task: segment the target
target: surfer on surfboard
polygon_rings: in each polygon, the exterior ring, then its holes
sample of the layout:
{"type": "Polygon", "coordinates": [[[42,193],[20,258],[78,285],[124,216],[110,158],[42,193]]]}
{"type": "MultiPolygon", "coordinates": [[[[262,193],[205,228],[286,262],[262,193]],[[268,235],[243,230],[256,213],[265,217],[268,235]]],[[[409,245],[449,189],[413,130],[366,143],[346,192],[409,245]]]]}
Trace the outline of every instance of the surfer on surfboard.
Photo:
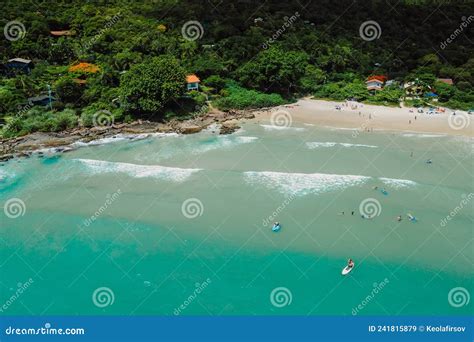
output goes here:
{"type": "Polygon", "coordinates": [[[274,232],[278,232],[281,228],[281,226],[279,222],[275,222],[272,228],[273,233],[274,232]]]}
{"type": "Polygon", "coordinates": [[[342,275],[346,275],[353,269],[355,264],[354,265],[354,261],[350,258],[348,261],[347,266],[343,268],[342,272],[341,273],[342,275]]]}

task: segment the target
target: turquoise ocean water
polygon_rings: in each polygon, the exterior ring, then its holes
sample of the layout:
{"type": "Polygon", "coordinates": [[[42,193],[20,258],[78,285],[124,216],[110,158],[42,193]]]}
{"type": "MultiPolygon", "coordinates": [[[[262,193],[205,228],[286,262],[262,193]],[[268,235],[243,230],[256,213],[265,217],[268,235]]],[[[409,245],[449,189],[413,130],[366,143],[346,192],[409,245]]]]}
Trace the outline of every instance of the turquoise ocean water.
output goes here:
{"type": "Polygon", "coordinates": [[[249,122],[235,134],[220,137],[211,129],[194,135],[180,136],[174,134],[118,138],[85,144],[70,152],[9,161],[0,166],[0,202],[5,210],[1,213],[0,294],[1,314],[27,314],[244,315],[401,314],[463,315],[472,313],[472,303],[466,301],[473,292],[473,176],[472,141],[467,138],[428,134],[378,132],[368,133],[298,124],[283,129],[249,122]],[[341,276],[341,270],[350,256],[357,264],[349,276],[341,276]],[[277,234],[271,231],[272,221],[279,221],[283,228],[277,234]],[[417,223],[407,219],[408,212],[416,217],[417,223]]]}

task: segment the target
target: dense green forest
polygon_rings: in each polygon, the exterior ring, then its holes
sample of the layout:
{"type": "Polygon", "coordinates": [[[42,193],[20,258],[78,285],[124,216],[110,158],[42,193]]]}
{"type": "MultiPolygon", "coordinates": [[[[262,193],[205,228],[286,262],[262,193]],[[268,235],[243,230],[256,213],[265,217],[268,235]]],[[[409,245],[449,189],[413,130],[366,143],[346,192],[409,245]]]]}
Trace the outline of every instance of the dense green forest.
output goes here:
{"type": "Polygon", "coordinates": [[[11,1],[1,9],[5,39],[0,40],[1,69],[0,90],[0,116],[4,124],[1,133],[5,138],[35,131],[57,131],[81,125],[90,126],[95,124],[96,112],[107,113],[117,122],[143,118],[158,120],[174,117],[185,118],[204,108],[207,99],[222,110],[260,107],[281,104],[306,95],[338,100],[353,98],[364,102],[397,105],[405,95],[404,82],[412,82],[421,88],[420,96],[410,104],[428,104],[432,99],[423,95],[436,92],[439,105],[468,110],[474,107],[474,47],[472,41],[474,28],[473,5],[471,1],[314,0],[310,1],[211,0],[205,1],[178,0],[112,1],[61,1],[11,1]],[[369,75],[385,75],[396,82],[373,94],[368,92],[365,81],[369,75]],[[13,58],[32,60],[31,70],[19,70],[7,64],[13,58]],[[199,90],[186,91],[187,74],[196,74],[201,81],[199,90]],[[55,101],[36,105],[27,99],[46,94],[55,101]],[[454,84],[439,83],[438,78],[452,79],[454,84]],[[366,31],[361,30],[366,22],[376,22],[366,31]]]}

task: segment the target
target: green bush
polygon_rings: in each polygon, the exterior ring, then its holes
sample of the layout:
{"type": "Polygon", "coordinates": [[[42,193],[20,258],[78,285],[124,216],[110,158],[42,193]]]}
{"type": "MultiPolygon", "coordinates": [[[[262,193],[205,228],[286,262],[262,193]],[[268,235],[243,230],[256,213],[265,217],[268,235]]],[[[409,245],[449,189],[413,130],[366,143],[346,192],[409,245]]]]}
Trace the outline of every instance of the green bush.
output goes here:
{"type": "Polygon", "coordinates": [[[122,108],[113,108],[106,103],[101,102],[97,102],[90,105],[82,110],[80,118],[80,122],[82,126],[86,127],[90,127],[94,126],[94,117],[97,113],[104,112],[110,112],[113,117],[114,123],[124,120],[124,114],[122,108]]]}
{"type": "Polygon", "coordinates": [[[47,111],[47,109],[42,107],[34,107],[24,115],[9,118],[1,133],[2,137],[8,138],[13,136],[29,134],[37,131],[48,132],[55,132],[76,127],[78,123],[78,118],[73,109],[66,109],[62,111],[47,111]]]}
{"type": "Polygon", "coordinates": [[[287,102],[278,94],[265,94],[254,90],[250,90],[236,86],[232,86],[225,90],[228,91],[228,95],[217,100],[215,104],[218,108],[223,110],[236,109],[242,109],[257,108],[275,106],[280,105],[287,102]]]}

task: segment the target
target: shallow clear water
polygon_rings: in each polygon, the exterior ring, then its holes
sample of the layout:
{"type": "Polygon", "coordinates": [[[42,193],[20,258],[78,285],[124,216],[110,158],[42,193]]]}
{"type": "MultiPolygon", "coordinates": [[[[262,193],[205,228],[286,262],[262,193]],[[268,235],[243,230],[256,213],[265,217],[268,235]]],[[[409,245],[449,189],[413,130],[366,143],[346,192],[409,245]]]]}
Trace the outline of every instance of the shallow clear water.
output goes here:
{"type": "Polygon", "coordinates": [[[275,130],[270,126],[251,123],[231,136],[218,136],[210,130],[190,136],[162,135],[132,140],[123,138],[83,146],[68,153],[10,161],[0,166],[0,203],[4,206],[12,198],[21,199],[25,205],[24,215],[14,218],[1,215],[0,303],[9,303],[1,314],[250,314],[440,314],[453,315],[471,313],[472,303],[458,307],[449,304],[448,294],[452,288],[462,287],[472,294],[473,258],[472,141],[466,138],[432,135],[379,132],[368,133],[303,125],[275,130]],[[93,292],[100,287],[108,287],[113,294],[113,303],[101,308],[93,303],[93,292]],[[357,265],[348,276],[341,276],[341,270],[350,256],[357,265]],[[32,284],[12,302],[11,297],[31,277],[32,284]],[[277,234],[271,231],[272,221],[279,221],[283,228],[277,234]],[[271,296],[272,290],[285,287],[280,297],[271,296]],[[367,203],[362,213],[373,218],[361,218],[360,204],[367,203]],[[407,220],[408,212],[417,217],[417,223],[407,220]],[[431,157],[433,164],[424,163],[431,157]]]}

